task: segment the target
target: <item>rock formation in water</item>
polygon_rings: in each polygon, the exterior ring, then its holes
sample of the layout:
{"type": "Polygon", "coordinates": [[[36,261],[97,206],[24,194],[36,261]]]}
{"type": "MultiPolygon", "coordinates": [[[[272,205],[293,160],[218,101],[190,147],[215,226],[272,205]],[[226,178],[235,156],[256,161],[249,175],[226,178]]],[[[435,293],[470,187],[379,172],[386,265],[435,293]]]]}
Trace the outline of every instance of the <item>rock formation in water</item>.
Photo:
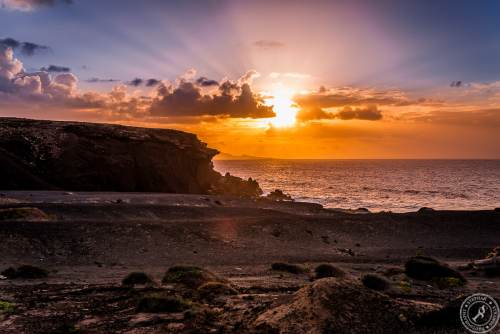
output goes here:
{"type": "Polygon", "coordinates": [[[214,170],[211,159],[217,154],[217,150],[209,148],[193,134],[167,129],[152,129],[103,124],[31,120],[12,118],[0,118],[0,190],[36,190],[113,191],[189,193],[209,194],[214,193],[250,197],[261,195],[261,189],[255,181],[251,180],[246,181],[229,175],[223,176],[214,170]]]}

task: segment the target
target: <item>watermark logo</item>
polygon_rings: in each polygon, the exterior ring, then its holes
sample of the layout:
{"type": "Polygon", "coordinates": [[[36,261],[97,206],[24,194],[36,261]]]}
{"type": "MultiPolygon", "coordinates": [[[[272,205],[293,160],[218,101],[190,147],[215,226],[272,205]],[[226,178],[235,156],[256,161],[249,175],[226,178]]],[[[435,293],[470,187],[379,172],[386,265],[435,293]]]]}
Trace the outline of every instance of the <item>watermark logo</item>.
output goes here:
{"type": "Polygon", "coordinates": [[[463,302],[460,309],[460,316],[462,324],[467,330],[473,333],[487,333],[493,330],[497,325],[499,321],[499,305],[491,296],[479,293],[478,294],[474,294],[466,298],[463,302]]]}

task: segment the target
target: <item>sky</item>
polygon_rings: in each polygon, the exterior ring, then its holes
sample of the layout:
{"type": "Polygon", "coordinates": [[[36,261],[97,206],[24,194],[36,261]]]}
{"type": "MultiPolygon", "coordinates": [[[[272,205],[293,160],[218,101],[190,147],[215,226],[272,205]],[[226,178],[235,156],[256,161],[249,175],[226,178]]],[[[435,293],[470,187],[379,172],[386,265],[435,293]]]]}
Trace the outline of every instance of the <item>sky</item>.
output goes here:
{"type": "Polygon", "coordinates": [[[150,0],[0,0],[0,116],[115,123],[127,125],[178,129],[196,133],[200,139],[227,155],[309,159],[332,158],[500,158],[500,1],[367,1],[252,1],[226,0],[172,1],[150,0]]]}

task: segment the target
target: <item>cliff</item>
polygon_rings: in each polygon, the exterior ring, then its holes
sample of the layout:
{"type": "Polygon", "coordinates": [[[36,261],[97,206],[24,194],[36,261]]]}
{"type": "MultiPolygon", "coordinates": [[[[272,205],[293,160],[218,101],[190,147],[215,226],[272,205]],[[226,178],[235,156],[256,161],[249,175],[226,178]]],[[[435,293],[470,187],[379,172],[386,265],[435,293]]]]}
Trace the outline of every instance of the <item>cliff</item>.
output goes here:
{"type": "Polygon", "coordinates": [[[219,175],[213,168],[212,159],[219,151],[209,148],[193,134],[167,129],[152,129],[103,124],[32,120],[12,118],[0,118],[0,190],[58,190],[154,192],[183,193],[219,193],[247,197],[257,196],[262,192],[255,181],[219,175]],[[231,190],[227,187],[228,182],[232,184],[231,190]]]}

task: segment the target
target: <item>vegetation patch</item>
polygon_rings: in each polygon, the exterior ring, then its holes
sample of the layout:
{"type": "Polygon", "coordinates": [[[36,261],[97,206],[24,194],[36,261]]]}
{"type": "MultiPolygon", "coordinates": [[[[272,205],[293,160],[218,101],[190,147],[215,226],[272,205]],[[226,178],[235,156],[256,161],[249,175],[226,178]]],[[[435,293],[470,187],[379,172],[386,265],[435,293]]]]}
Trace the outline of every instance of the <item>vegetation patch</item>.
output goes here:
{"type": "Polygon", "coordinates": [[[182,284],[190,288],[194,288],[195,289],[208,282],[219,282],[223,281],[210,272],[201,268],[194,266],[175,266],[168,269],[164,276],[162,280],[162,284],[174,283],[178,284],[182,284]]]}
{"type": "Polygon", "coordinates": [[[186,310],[190,308],[190,304],[184,300],[180,298],[171,296],[152,295],[146,296],[140,299],[137,308],[137,312],[152,313],[168,313],[181,312],[186,310]]]}
{"type": "Polygon", "coordinates": [[[35,266],[27,265],[22,265],[16,269],[11,267],[1,272],[0,274],[10,279],[35,279],[44,278],[48,277],[48,272],[41,268],[35,266]]]}
{"type": "Polygon", "coordinates": [[[122,285],[126,286],[143,285],[149,285],[154,283],[153,281],[146,273],[142,272],[133,272],[129,274],[122,280],[122,285]]]}
{"type": "Polygon", "coordinates": [[[0,314],[10,314],[15,312],[16,308],[15,304],[7,301],[4,301],[0,300],[0,314]]]}
{"type": "Polygon", "coordinates": [[[18,208],[14,208],[0,209],[0,221],[47,221],[51,219],[51,216],[39,209],[34,207],[20,207],[18,208]]]}
{"type": "Polygon", "coordinates": [[[439,262],[439,261],[433,258],[424,256],[417,256],[408,260],[405,265],[405,272],[407,276],[415,279],[429,281],[434,280],[438,278],[446,278],[451,277],[459,279],[465,283],[466,279],[457,271],[449,267],[447,264],[439,262]]]}
{"type": "Polygon", "coordinates": [[[201,298],[210,299],[223,295],[234,295],[238,292],[232,287],[230,285],[219,282],[208,282],[198,287],[198,292],[201,298]]]}
{"type": "Polygon", "coordinates": [[[281,271],[290,273],[295,274],[301,274],[306,272],[307,270],[303,267],[298,265],[286,263],[278,262],[271,264],[271,269],[277,271],[281,271]]]}
{"type": "Polygon", "coordinates": [[[433,281],[437,284],[440,289],[454,288],[461,287],[465,285],[465,281],[455,277],[442,277],[438,278],[435,278],[433,281]]]}
{"type": "Polygon", "coordinates": [[[362,277],[362,282],[365,287],[375,290],[379,291],[383,291],[388,289],[391,285],[391,282],[389,281],[385,278],[379,275],[375,274],[367,274],[362,277]]]}
{"type": "Polygon", "coordinates": [[[319,264],[315,269],[315,278],[317,279],[329,277],[343,277],[345,276],[345,272],[341,269],[332,265],[328,264],[319,264]]]}

